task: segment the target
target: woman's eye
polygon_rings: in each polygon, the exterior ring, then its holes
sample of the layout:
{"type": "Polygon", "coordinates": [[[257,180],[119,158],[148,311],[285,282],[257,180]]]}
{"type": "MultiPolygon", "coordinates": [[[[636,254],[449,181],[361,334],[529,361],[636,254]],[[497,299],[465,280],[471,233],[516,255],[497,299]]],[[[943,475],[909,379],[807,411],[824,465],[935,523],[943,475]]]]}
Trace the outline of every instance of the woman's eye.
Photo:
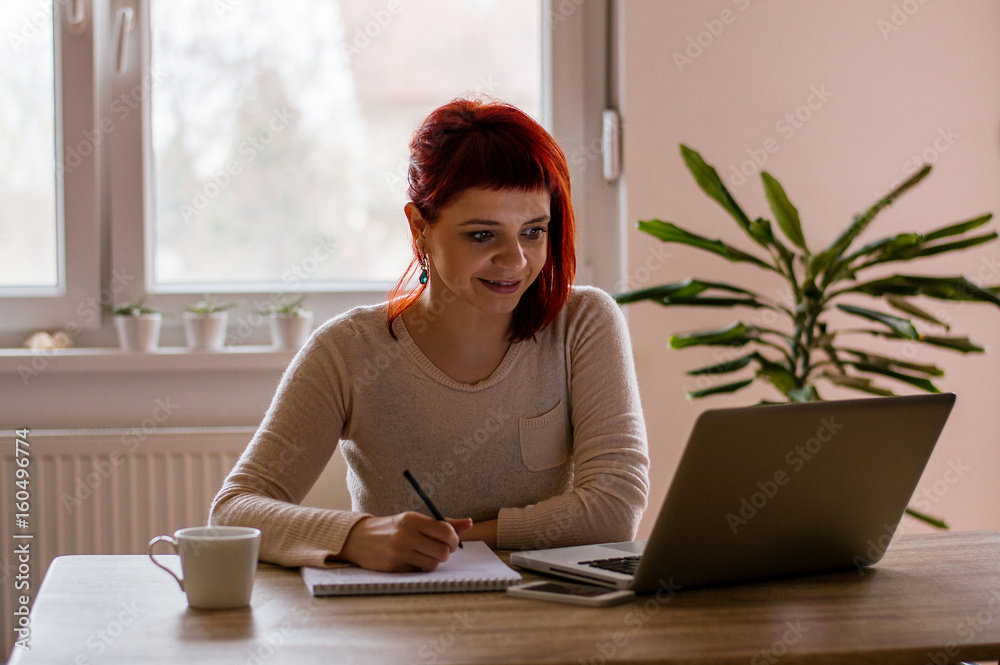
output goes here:
{"type": "Polygon", "coordinates": [[[468,234],[468,237],[474,241],[479,242],[485,242],[489,240],[493,237],[493,233],[489,231],[476,231],[468,234]]]}
{"type": "Polygon", "coordinates": [[[529,239],[534,240],[541,239],[548,230],[544,227],[535,227],[525,231],[524,233],[529,239]]]}

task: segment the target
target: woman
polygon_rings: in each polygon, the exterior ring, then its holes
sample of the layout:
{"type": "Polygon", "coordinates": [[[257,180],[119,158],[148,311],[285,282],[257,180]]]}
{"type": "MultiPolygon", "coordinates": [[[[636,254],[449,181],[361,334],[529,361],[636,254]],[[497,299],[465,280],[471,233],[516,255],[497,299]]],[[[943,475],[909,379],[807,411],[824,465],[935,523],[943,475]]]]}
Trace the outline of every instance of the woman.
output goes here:
{"type": "Polygon", "coordinates": [[[261,426],[214,501],[210,523],[255,526],[263,531],[260,559],[288,566],[321,566],[345,560],[375,570],[432,570],[464,540],[482,540],[496,549],[538,548],[633,539],[648,494],[646,440],[626,325],[615,302],[599,289],[571,286],[575,270],[575,228],[566,158],[552,137],[526,114],[507,104],[458,99],[434,111],[416,132],[410,146],[408,219],[416,256],[386,305],[357,308],[331,320],[317,330],[286,371],[261,426]],[[339,443],[347,462],[352,511],[326,510],[299,506],[339,443]],[[449,521],[432,519],[401,473],[409,468],[449,521]],[[405,290],[419,266],[419,286],[405,290]]]}

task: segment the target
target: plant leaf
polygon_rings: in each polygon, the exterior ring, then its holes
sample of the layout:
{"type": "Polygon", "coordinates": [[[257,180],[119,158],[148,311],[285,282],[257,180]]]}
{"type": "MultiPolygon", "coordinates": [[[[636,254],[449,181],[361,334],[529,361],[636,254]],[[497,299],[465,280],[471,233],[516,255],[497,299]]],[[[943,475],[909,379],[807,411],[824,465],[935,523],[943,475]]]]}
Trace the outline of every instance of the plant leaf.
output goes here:
{"type": "Polygon", "coordinates": [[[937,377],[944,376],[944,371],[934,365],[918,364],[864,351],[852,349],[842,348],[841,352],[850,354],[858,358],[859,361],[887,368],[897,368],[910,370],[937,377]]]}
{"type": "Polygon", "coordinates": [[[789,390],[787,396],[794,402],[805,402],[818,401],[819,397],[814,387],[808,386],[801,387],[789,390]]]}
{"type": "Polygon", "coordinates": [[[730,393],[735,392],[753,383],[755,380],[751,378],[735,382],[712,387],[700,390],[691,391],[687,393],[687,398],[690,400],[717,394],[730,393]]]}
{"type": "MultiPolygon", "coordinates": [[[[840,234],[827,249],[812,258],[807,269],[807,276],[814,277],[827,270],[833,262],[843,254],[853,242],[856,237],[864,230],[881,210],[894,202],[897,198],[919,182],[931,172],[931,165],[925,165],[923,168],[874,204],[863,213],[855,216],[851,225],[840,234]]],[[[828,273],[827,277],[833,277],[833,273],[828,273]]]]}
{"type": "Polygon", "coordinates": [[[916,233],[901,233],[868,243],[847,256],[835,262],[829,271],[831,274],[841,272],[858,258],[873,254],[894,251],[918,245],[923,241],[923,237],[916,233]]]}
{"type": "Polygon", "coordinates": [[[749,328],[741,322],[736,322],[730,326],[720,329],[695,332],[686,334],[672,335],[669,339],[670,348],[679,349],[693,346],[710,345],[722,345],[741,346],[754,340],[749,328]]]}
{"type": "Polygon", "coordinates": [[[934,336],[923,335],[920,341],[935,346],[946,348],[964,353],[985,353],[985,349],[972,342],[969,337],[956,337],[934,336]]]}
{"type": "Polygon", "coordinates": [[[992,213],[989,213],[966,221],[940,228],[930,232],[924,236],[926,242],[931,242],[944,237],[964,234],[968,231],[983,225],[990,221],[993,217],[992,213]]]}
{"type": "Polygon", "coordinates": [[[933,245],[920,244],[908,247],[888,248],[881,254],[872,260],[856,268],[856,270],[883,263],[898,261],[906,261],[964,249],[990,242],[998,237],[996,231],[986,234],[952,242],[933,245]]]}
{"type": "Polygon", "coordinates": [[[927,312],[906,300],[896,296],[888,295],[885,298],[889,305],[898,310],[906,313],[919,319],[941,326],[946,330],[950,330],[950,326],[927,312]]]}
{"type": "Polygon", "coordinates": [[[715,253],[733,262],[749,262],[770,270],[776,270],[775,268],[761,259],[729,245],[717,239],[710,239],[684,230],[669,222],[654,219],[638,222],[638,229],[666,242],[684,244],[715,253]]]}
{"type": "Polygon", "coordinates": [[[943,520],[926,514],[911,508],[907,507],[904,512],[913,517],[939,529],[946,530],[950,529],[949,525],[943,520]]]}
{"type": "Polygon", "coordinates": [[[902,336],[912,340],[916,340],[920,339],[920,335],[911,322],[907,319],[859,307],[848,305],[837,305],[838,309],[850,314],[881,323],[887,326],[902,336]]]}
{"type": "Polygon", "coordinates": [[[766,378],[770,383],[784,395],[789,396],[791,391],[801,388],[796,379],[794,374],[784,367],[774,363],[769,363],[761,367],[757,372],[757,376],[766,378]]]}
{"type": "Polygon", "coordinates": [[[875,262],[866,263],[854,268],[851,263],[862,257],[882,252],[892,251],[917,245],[922,241],[922,236],[915,233],[903,233],[870,242],[847,256],[833,262],[827,271],[827,277],[824,283],[828,285],[846,277],[855,279],[855,271],[867,267],[875,262]]]}
{"type": "Polygon", "coordinates": [[[725,307],[743,306],[757,309],[762,308],[775,309],[772,305],[758,301],[752,298],[732,298],[710,297],[698,297],[694,298],[677,298],[666,300],[660,303],[665,306],[692,306],[725,307]]]}
{"type": "Polygon", "coordinates": [[[776,245],[776,239],[771,228],[770,222],[764,218],[758,217],[750,222],[749,230],[752,236],[761,244],[776,245]]]}
{"type": "MultiPolygon", "coordinates": [[[[985,349],[975,344],[967,337],[951,337],[923,335],[917,341],[931,345],[946,348],[964,353],[984,353],[985,349]]],[[[878,330],[863,330],[855,332],[862,332],[873,335],[894,339],[906,339],[901,335],[894,332],[889,332],[878,330]]]]}
{"type": "Polygon", "coordinates": [[[781,184],[767,172],[763,171],[761,175],[766,196],[778,226],[789,240],[809,254],[802,231],[799,215],[795,207],[789,200],[781,184]]]}
{"type": "Polygon", "coordinates": [[[716,364],[693,370],[687,372],[687,375],[695,376],[702,375],[711,375],[735,372],[747,366],[755,357],[757,353],[752,353],[745,356],[726,361],[716,364]]]}
{"type": "Polygon", "coordinates": [[[923,295],[937,299],[957,301],[990,302],[1000,307],[1000,296],[989,289],[984,289],[971,282],[963,276],[951,277],[933,277],[906,275],[895,275],[889,277],[862,283],[843,290],[838,293],[856,292],[874,296],[894,295],[909,296],[923,295]]]}
{"type": "Polygon", "coordinates": [[[879,387],[873,384],[871,379],[867,378],[843,374],[827,373],[820,375],[836,385],[853,389],[867,393],[882,396],[890,396],[895,394],[890,390],[879,387]]]}
{"type": "Polygon", "coordinates": [[[848,361],[844,364],[852,365],[859,371],[882,375],[917,387],[928,392],[935,393],[941,392],[929,379],[905,374],[873,364],[860,362],[848,361]]]}
{"type": "Polygon", "coordinates": [[[626,304],[646,300],[659,301],[676,298],[691,298],[697,296],[707,290],[712,289],[753,296],[758,296],[751,291],[735,286],[723,283],[702,281],[694,278],[690,278],[678,282],[656,286],[614,295],[615,300],[620,304],[626,304]]]}
{"type": "Polygon", "coordinates": [[[728,190],[714,168],[706,163],[698,152],[681,143],[680,150],[687,168],[691,172],[700,188],[711,198],[717,202],[732,216],[748,235],[758,241],[750,230],[750,219],[737,203],[728,190]]]}

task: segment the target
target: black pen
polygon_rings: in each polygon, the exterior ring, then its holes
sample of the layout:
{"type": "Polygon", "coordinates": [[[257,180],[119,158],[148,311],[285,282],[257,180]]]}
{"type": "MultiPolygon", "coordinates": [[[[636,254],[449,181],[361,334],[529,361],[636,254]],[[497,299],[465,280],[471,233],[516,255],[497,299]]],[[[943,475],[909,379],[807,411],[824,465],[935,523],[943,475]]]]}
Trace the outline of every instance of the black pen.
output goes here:
{"type": "MultiPolygon", "coordinates": [[[[408,469],[403,471],[403,474],[423,501],[434,517],[438,520],[447,523],[447,521],[423,490],[408,469]]],[[[459,548],[464,548],[461,541],[457,544],[459,548]]]]}

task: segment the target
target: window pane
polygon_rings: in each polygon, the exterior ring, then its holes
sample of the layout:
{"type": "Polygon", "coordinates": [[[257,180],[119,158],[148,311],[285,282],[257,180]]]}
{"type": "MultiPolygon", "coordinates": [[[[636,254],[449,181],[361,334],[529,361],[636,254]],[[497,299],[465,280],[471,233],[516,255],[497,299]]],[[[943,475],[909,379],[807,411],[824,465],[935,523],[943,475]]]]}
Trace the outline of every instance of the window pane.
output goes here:
{"type": "Polygon", "coordinates": [[[197,283],[284,282],[301,279],[395,281],[410,258],[409,237],[404,215],[407,143],[418,122],[433,108],[457,96],[476,91],[510,101],[540,117],[541,65],[541,12],[538,0],[424,0],[418,4],[397,0],[219,0],[152,0],[153,134],[155,165],[154,279],[159,287],[197,283]]]}
{"type": "Polygon", "coordinates": [[[52,4],[37,0],[4,0],[0,5],[0,35],[5,35],[0,73],[0,215],[0,287],[54,286],[58,284],[55,167],[54,61],[52,4]]]}

